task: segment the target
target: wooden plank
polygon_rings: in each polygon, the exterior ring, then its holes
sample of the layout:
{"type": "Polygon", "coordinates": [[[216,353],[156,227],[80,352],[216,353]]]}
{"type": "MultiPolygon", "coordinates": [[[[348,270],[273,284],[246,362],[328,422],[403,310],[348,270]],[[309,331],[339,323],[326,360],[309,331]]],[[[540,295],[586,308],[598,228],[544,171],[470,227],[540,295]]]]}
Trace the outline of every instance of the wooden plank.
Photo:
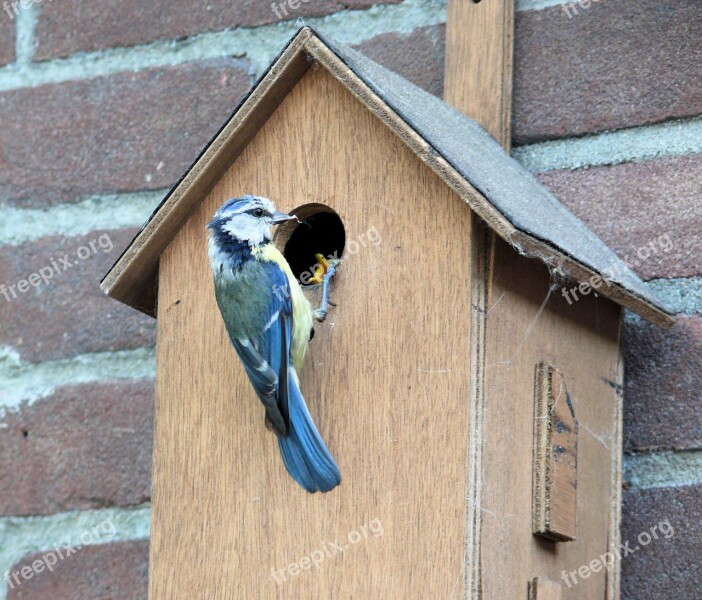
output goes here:
{"type": "Polygon", "coordinates": [[[462,200],[323,69],[310,69],[198,208],[162,256],[160,268],[157,395],[150,595],[153,600],[180,598],[436,598],[463,597],[463,552],[467,462],[469,330],[466,307],[470,292],[469,212],[462,200]],[[217,309],[207,259],[206,223],[224,199],[250,191],[274,198],[284,211],[309,202],[322,202],[334,209],[345,223],[347,240],[359,242],[357,252],[344,258],[332,295],[337,305],[316,332],[302,376],[302,389],[321,433],[340,466],[344,481],[330,494],[308,495],[288,477],[281,463],[275,437],[264,428],[262,410],[229,343],[217,309]],[[302,559],[325,553],[318,569],[302,559]],[[382,241],[375,246],[367,243],[373,227],[382,241]],[[425,240],[451,240],[450,244],[429,244],[425,240]]]}
{"type": "Polygon", "coordinates": [[[544,577],[535,577],[530,581],[529,585],[528,600],[561,600],[561,585],[544,577]]]}
{"type": "MultiPolygon", "coordinates": [[[[607,299],[588,296],[570,306],[552,282],[549,271],[538,261],[517,255],[507,244],[497,239],[494,253],[487,312],[485,386],[486,408],[484,417],[483,486],[481,501],[481,558],[483,565],[482,599],[523,597],[526,583],[537,573],[559,582],[563,570],[570,572],[602,555],[615,537],[612,506],[620,501],[614,472],[619,459],[618,430],[620,407],[615,391],[609,382],[620,381],[619,336],[620,308],[607,299]],[[567,377],[567,385],[579,423],[578,458],[578,527],[576,540],[561,545],[532,534],[532,496],[534,421],[534,365],[541,361],[556,365],[567,377]],[[490,566],[498,571],[499,577],[488,577],[490,566]]],[[[616,598],[609,593],[611,574],[603,570],[570,587],[562,586],[564,600],[598,600],[616,598]]]]}
{"type": "Polygon", "coordinates": [[[535,370],[534,401],[534,469],[533,500],[533,533],[558,541],[573,541],[576,537],[578,424],[562,373],[549,364],[538,363],[535,370]]]}
{"type": "MultiPolygon", "coordinates": [[[[624,348],[623,343],[624,311],[621,311],[618,337],[619,355],[615,375],[612,381],[615,396],[614,419],[612,441],[612,447],[620,450],[612,453],[612,459],[610,468],[611,476],[612,502],[610,506],[610,522],[608,536],[607,550],[613,552],[619,549],[621,541],[622,482],[623,425],[624,367],[624,348]]],[[[618,600],[620,596],[620,582],[621,572],[618,564],[615,564],[614,568],[607,571],[607,600],[618,600]]]]}
{"type": "Polygon", "coordinates": [[[470,349],[471,353],[470,372],[471,388],[469,402],[468,459],[466,509],[466,527],[464,553],[465,575],[465,587],[471,598],[480,598],[481,591],[482,567],[480,547],[482,515],[479,509],[482,503],[483,475],[484,417],[486,400],[484,388],[486,317],[492,253],[495,235],[475,214],[471,213],[471,231],[473,263],[471,269],[470,349]]]}
{"type": "Polygon", "coordinates": [[[510,146],[511,95],[512,89],[514,0],[485,0],[478,2],[467,0],[449,0],[447,18],[444,99],[448,103],[478,122],[506,148],[510,146]]]}
{"type": "MultiPolygon", "coordinates": [[[[450,0],[448,5],[444,95],[445,101],[480,124],[509,151],[511,141],[510,133],[512,72],[513,0],[494,0],[478,3],[461,0],[450,0]]],[[[481,559],[483,466],[485,395],[484,386],[487,315],[492,262],[496,231],[504,236],[504,228],[496,227],[490,218],[486,222],[477,216],[485,217],[486,213],[479,210],[471,215],[471,238],[473,242],[473,259],[471,281],[471,362],[470,366],[471,394],[470,400],[468,488],[466,507],[466,529],[464,555],[465,571],[465,587],[471,598],[482,598],[483,565],[481,559]]],[[[508,234],[508,240],[518,232],[514,230],[508,234]]]]}

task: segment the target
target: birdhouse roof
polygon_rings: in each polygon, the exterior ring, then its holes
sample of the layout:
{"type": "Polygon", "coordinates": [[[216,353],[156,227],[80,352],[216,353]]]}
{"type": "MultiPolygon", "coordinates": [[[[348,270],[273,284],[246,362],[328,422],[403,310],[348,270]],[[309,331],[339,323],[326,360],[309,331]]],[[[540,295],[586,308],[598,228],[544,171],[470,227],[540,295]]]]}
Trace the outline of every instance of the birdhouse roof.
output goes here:
{"type": "Polygon", "coordinates": [[[541,259],[558,276],[567,276],[583,283],[598,275],[609,283],[598,287],[598,293],[660,325],[669,325],[672,321],[669,311],[660,303],[636,274],[605,244],[475,122],[442,101],[348,47],[307,26],[296,34],[190,168],[157,208],[140,232],[103,280],[101,287],[105,293],[155,317],[159,257],[199,203],[313,63],[326,69],[389,128],[457,193],[481,219],[518,252],[541,259]]]}

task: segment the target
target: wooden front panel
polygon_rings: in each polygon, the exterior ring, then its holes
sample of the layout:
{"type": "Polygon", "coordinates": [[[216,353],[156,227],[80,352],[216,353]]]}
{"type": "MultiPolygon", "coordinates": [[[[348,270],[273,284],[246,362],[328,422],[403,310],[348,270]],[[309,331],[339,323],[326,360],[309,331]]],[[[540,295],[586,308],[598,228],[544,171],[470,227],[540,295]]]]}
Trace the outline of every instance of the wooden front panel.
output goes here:
{"type": "Polygon", "coordinates": [[[492,274],[488,288],[485,366],[485,403],[484,410],[480,546],[482,598],[527,598],[528,583],[535,577],[545,577],[560,584],[562,599],[612,599],[616,597],[617,563],[609,573],[604,569],[582,578],[563,580],[562,571],[569,573],[603,555],[618,539],[621,433],[621,401],[614,389],[622,380],[619,346],[620,309],[614,303],[591,294],[570,305],[562,296],[560,285],[552,282],[544,264],[518,255],[500,239],[496,241],[492,254],[492,274]],[[535,366],[540,362],[548,362],[561,372],[578,421],[576,540],[556,543],[532,534],[532,491],[534,423],[534,388],[535,366]]]}
{"type": "Polygon", "coordinates": [[[160,270],[157,391],[150,598],[441,598],[462,597],[469,384],[470,214],[463,202],[324,71],[311,69],[217,185],[162,256],[160,270]],[[263,412],[229,343],[215,303],[208,261],[205,224],[226,199],[249,192],[269,196],[285,211],[309,202],[324,202],[338,212],[346,226],[347,244],[355,241],[359,250],[344,261],[332,297],[338,305],[316,332],[302,377],[302,388],[320,431],[343,472],[343,485],[327,495],[307,495],[285,473],[274,435],[264,428],[263,412]]]}

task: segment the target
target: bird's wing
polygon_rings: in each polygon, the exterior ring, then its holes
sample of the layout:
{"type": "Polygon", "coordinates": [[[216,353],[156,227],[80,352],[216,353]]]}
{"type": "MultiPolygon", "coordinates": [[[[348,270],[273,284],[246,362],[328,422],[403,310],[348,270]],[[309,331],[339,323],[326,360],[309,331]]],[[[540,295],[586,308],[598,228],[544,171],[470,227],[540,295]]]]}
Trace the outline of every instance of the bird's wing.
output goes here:
{"type": "Polygon", "coordinates": [[[267,416],[276,431],[282,435],[287,435],[289,423],[288,394],[289,353],[292,324],[292,306],[287,278],[282,270],[275,263],[262,263],[270,282],[270,301],[268,305],[266,323],[261,333],[244,338],[232,338],[232,342],[240,358],[252,384],[259,398],[265,407],[267,416]]]}

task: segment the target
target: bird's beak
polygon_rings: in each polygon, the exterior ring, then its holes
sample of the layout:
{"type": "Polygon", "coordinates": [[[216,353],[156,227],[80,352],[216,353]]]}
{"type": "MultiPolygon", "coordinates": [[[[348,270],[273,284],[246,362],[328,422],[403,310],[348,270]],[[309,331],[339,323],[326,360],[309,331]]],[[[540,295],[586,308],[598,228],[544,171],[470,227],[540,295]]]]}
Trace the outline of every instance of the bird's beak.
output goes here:
{"type": "Polygon", "coordinates": [[[296,218],[295,216],[280,212],[275,212],[272,216],[271,220],[271,224],[277,224],[285,222],[296,218]]]}

